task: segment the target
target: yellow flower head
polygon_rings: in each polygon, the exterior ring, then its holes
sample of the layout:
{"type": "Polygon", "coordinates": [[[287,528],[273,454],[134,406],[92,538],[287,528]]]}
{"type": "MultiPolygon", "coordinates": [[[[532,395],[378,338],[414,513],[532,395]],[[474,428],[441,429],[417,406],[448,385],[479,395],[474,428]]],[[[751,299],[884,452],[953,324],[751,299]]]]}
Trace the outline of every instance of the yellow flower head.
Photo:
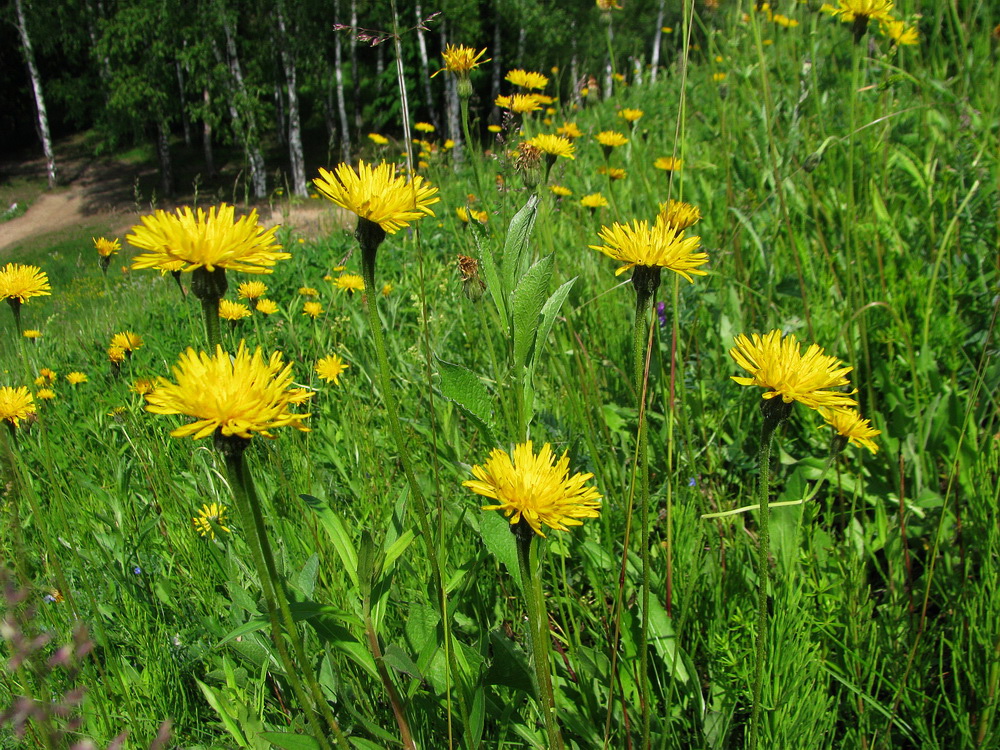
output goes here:
{"type": "Polygon", "coordinates": [[[466,78],[469,72],[483,63],[492,61],[490,59],[480,60],[486,52],[485,47],[477,53],[474,48],[448,44],[442,55],[444,59],[445,67],[434,73],[432,77],[441,72],[446,71],[466,78]]]}
{"type": "Polygon", "coordinates": [[[658,157],[654,163],[654,167],[666,171],[676,171],[681,169],[683,165],[683,160],[677,159],[673,157],[658,157]]]}
{"type": "Polygon", "coordinates": [[[21,420],[28,419],[30,415],[35,414],[36,410],[33,397],[27,387],[14,388],[5,386],[0,388],[0,421],[7,421],[17,428],[21,420]]]}
{"type": "Polygon", "coordinates": [[[39,339],[42,335],[40,330],[34,329],[27,329],[23,330],[22,334],[24,338],[33,339],[39,339]]]}
{"type": "Polygon", "coordinates": [[[311,297],[316,297],[319,293],[317,289],[310,287],[304,287],[306,286],[298,288],[298,294],[302,296],[311,297]]]}
{"type": "Polygon", "coordinates": [[[382,288],[382,295],[385,297],[389,297],[394,288],[390,282],[386,282],[382,288]]]}
{"type": "Polygon", "coordinates": [[[892,13],[894,2],[890,0],[839,0],[836,6],[824,3],[820,10],[844,22],[853,22],[860,18],[866,23],[870,20],[885,22],[893,20],[892,13]]]}
{"type": "Polygon", "coordinates": [[[520,114],[528,113],[542,109],[542,104],[537,95],[533,94],[514,94],[511,96],[498,96],[495,101],[495,105],[501,108],[520,114]]]}
{"type": "Polygon", "coordinates": [[[575,122],[566,122],[561,126],[556,128],[556,133],[571,139],[582,137],[583,133],[576,124],[575,122]]]}
{"type": "Polygon", "coordinates": [[[42,368],[39,372],[40,377],[44,377],[50,383],[55,381],[57,377],[57,373],[49,368],[42,368]]]}
{"type": "Polygon", "coordinates": [[[608,130],[610,131],[602,131],[596,135],[596,140],[603,146],[609,148],[619,147],[625,145],[629,139],[619,132],[608,130]]]}
{"type": "Polygon", "coordinates": [[[603,225],[599,235],[605,245],[590,247],[624,263],[615,273],[619,275],[637,266],[666,268],[675,272],[692,283],[691,275],[708,275],[698,267],[708,262],[707,253],[697,251],[700,245],[700,237],[685,237],[682,231],[659,216],[652,227],[644,220],[622,225],[616,222],[610,228],[603,225]]]}
{"type": "Polygon", "coordinates": [[[249,439],[255,432],[270,438],[272,429],[288,426],[307,432],[301,421],[311,415],[292,412],[291,408],[308,400],[312,395],[300,388],[293,388],[292,364],[284,364],[281,352],[274,352],[266,362],[259,347],[251,355],[244,342],[240,342],[235,358],[218,346],[214,356],[189,348],[172,369],[176,384],[163,377],[158,378],[155,390],[146,395],[147,411],[158,414],[181,414],[196,418],[193,422],[173,430],[170,434],[174,437],[205,438],[218,431],[224,436],[237,436],[249,439]]]}
{"type": "Polygon", "coordinates": [[[74,386],[88,382],[88,377],[84,372],[74,371],[66,374],[66,379],[70,385],[74,386]]]}
{"type": "Polygon", "coordinates": [[[225,525],[228,521],[226,514],[228,509],[225,505],[217,503],[203,504],[198,516],[192,518],[192,522],[195,529],[201,536],[214,540],[216,536],[216,530],[226,533],[231,533],[230,529],[225,525]]]}
{"type": "Polygon", "coordinates": [[[0,300],[17,303],[24,303],[32,297],[51,295],[51,290],[46,273],[36,266],[8,263],[0,272],[0,300]]]}
{"type": "Polygon", "coordinates": [[[110,362],[116,365],[119,365],[125,361],[126,357],[126,351],[120,347],[111,345],[107,350],[107,355],[110,362]]]}
{"type": "Polygon", "coordinates": [[[541,525],[564,532],[571,526],[583,525],[581,519],[599,517],[601,496],[595,488],[585,485],[594,475],[579,473],[569,476],[569,459],[565,453],[556,461],[549,444],[545,443],[539,453],[535,456],[531,440],[515,446],[511,455],[494,448],[485,464],[471,467],[475,478],[462,483],[477,494],[497,501],[498,504],[482,506],[482,510],[502,510],[513,526],[523,519],[537,535],[545,536],[541,525]]]}
{"type": "Polygon", "coordinates": [[[389,143],[389,139],[382,135],[377,133],[369,133],[368,137],[371,141],[377,145],[385,145],[389,143]]]}
{"type": "Polygon", "coordinates": [[[608,12],[614,9],[623,9],[623,6],[619,4],[617,0],[596,0],[596,6],[600,11],[608,12]]]}
{"type": "Polygon", "coordinates": [[[436,128],[433,124],[425,122],[418,122],[413,125],[414,129],[420,132],[431,133],[435,132],[436,128]]]}
{"type": "Polygon", "coordinates": [[[355,292],[363,292],[365,289],[364,281],[361,275],[346,273],[340,275],[335,281],[335,286],[339,289],[352,294],[355,292]]]}
{"type": "Polygon", "coordinates": [[[770,20],[782,27],[787,28],[794,28],[799,26],[799,22],[782,14],[773,14],[770,20]]]}
{"type": "Polygon", "coordinates": [[[283,252],[275,237],[277,226],[266,230],[258,224],[256,209],[237,220],[234,207],[224,203],[206,212],[199,207],[195,212],[189,207],[179,208],[172,214],[159,210],[152,215],[141,217],[142,225],[132,226],[132,234],[125,237],[131,245],[147,252],[134,257],[133,269],[151,269],[189,272],[202,267],[210,272],[220,268],[257,274],[272,273],[271,267],[279,260],[291,258],[289,253],[283,252]]]}
{"type": "Polygon", "coordinates": [[[131,384],[129,389],[134,393],[138,395],[145,395],[153,392],[156,386],[156,382],[152,379],[148,378],[138,378],[131,384]]]}
{"type": "Polygon", "coordinates": [[[127,352],[136,350],[145,344],[141,336],[131,331],[125,331],[114,334],[111,339],[111,346],[120,348],[127,352]]]}
{"type": "Polygon", "coordinates": [[[100,257],[107,258],[116,254],[121,250],[121,244],[118,238],[111,240],[102,237],[100,238],[91,238],[100,257]]]}
{"type": "Polygon", "coordinates": [[[843,438],[849,443],[859,447],[867,448],[873,454],[877,453],[878,447],[872,439],[882,433],[872,428],[868,419],[862,419],[861,415],[856,410],[843,408],[824,408],[819,410],[826,422],[843,438]]]}
{"type": "Polygon", "coordinates": [[[618,113],[618,116],[630,123],[634,123],[644,115],[644,111],[639,109],[622,108],[618,113]]]}
{"type": "Polygon", "coordinates": [[[597,171],[599,174],[607,176],[610,180],[624,180],[627,176],[627,172],[625,169],[616,167],[609,167],[606,165],[601,165],[597,171]]]}
{"type": "Polygon", "coordinates": [[[880,30],[883,35],[889,37],[896,46],[909,46],[918,44],[919,40],[919,35],[916,27],[908,27],[904,22],[900,21],[891,20],[880,24],[880,30]]]}
{"type": "Polygon", "coordinates": [[[559,185],[550,185],[549,190],[554,194],[559,197],[567,197],[572,195],[572,190],[566,187],[559,185]]]}
{"type": "Polygon", "coordinates": [[[256,300],[262,297],[266,294],[268,287],[262,282],[257,280],[241,282],[237,290],[237,294],[240,299],[246,299],[252,301],[256,300]]]}
{"type": "Polygon", "coordinates": [[[327,382],[332,382],[335,386],[339,385],[339,377],[350,365],[342,360],[336,353],[322,358],[318,361],[315,367],[315,371],[319,377],[327,382]]]}
{"type": "Polygon", "coordinates": [[[489,132],[496,134],[502,132],[502,127],[499,125],[492,124],[487,127],[489,132]]]}
{"type": "Polygon", "coordinates": [[[259,298],[256,303],[255,309],[262,314],[269,315],[276,313],[278,310],[277,304],[272,300],[265,298],[259,298]]]}
{"type": "Polygon", "coordinates": [[[679,230],[684,230],[695,224],[702,219],[702,215],[699,208],[691,204],[671,199],[664,204],[660,204],[660,216],[679,230]]]}
{"type": "Polygon", "coordinates": [[[797,401],[810,408],[840,408],[857,406],[849,394],[831,389],[849,385],[846,376],[852,369],[833,356],[825,355],[817,344],[811,344],[803,356],[800,351],[800,345],[793,334],[783,337],[778,328],[762,336],[754,333],[750,339],[742,333],[735,338],[736,345],[728,352],[739,366],[750,373],[751,377],[732,376],[733,380],[742,385],[754,385],[766,388],[763,398],[768,399],[780,396],[785,403],[797,401]]]}
{"type": "Polygon", "coordinates": [[[409,182],[401,175],[396,175],[396,165],[384,162],[374,168],[363,161],[359,161],[357,172],[350,164],[339,164],[332,173],[320,168],[320,178],[315,179],[314,183],[321,193],[335,204],[379,225],[386,232],[391,234],[426,216],[435,216],[430,206],[441,199],[436,196],[437,188],[425,183],[423,176],[416,176],[409,182]]]}
{"type": "Polygon", "coordinates": [[[526,71],[522,69],[516,69],[508,72],[505,80],[518,87],[533,90],[543,90],[550,80],[546,76],[540,73],[526,71]]]}
{"type": "Polygon", "coordinates": [[[317,318],[325,311],[321,303],[313,301],[304,302],[302,314],[310,317],[315,320],[317,318]]]}
{"type": "Polygon", "coordinates": [[[567,138],[556,135],[548,134],[541,134],[532,138],[527,142],[538,148],[543,152],[557,157],[561,156],[570,159],[575,159],[574,152],[575,148],[572,142],[567,138]]]}
{"type": "Polygon", "coordinates": [[[41,388],[35,393],[35,398],[44,401],[51,400],[55,399],[56,395],[54,391],[48,388],[41,388]]]}
{"type": "Polygon", "coordinates": [[[609,206],[608,201],[599,192],[586,195],[581,198],[580,203],[582,206],[593,209],[609,206]]]}
{"type": "Polygon", "coordinates": [[[219,300],[219,317],[232,322],[236,322],[251,316],[251,311],[246,305],[226,299],[219,300]]]}

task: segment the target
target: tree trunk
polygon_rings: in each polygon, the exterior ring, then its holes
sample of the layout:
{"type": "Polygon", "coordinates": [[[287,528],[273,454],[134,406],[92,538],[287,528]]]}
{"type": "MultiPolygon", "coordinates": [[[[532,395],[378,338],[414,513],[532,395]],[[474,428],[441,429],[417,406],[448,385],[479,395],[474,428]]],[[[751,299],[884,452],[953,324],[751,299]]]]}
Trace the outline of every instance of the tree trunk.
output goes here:
{"type": "Polygon", "coordinates": [[[633,74],[632,86],[641,87],[643,82],[643,56],[634,56],[629,59],[632,61],[633,74]]]}
{"type": "Polygon", "coordinates": [[[491,51],[493,61],[492,72],[490,101],[491,107],[500,93],[500,89],[502,77],[502,56],[501,41],[502,37],[501,30],[502,9],[500,8],[498,0],[495,10],[493,34],[493,48],[491,51]]]}
{"type": "MultiPolygon", "coordinates": [[[[230,100],[230,110],[238,130],[243,130],[244,147],[249,164],[254,197],[260,199],[266,198],[267,192],[265,162],[260,148],[256,117],[251,107],[247,107],[245,121],[240,115],[238,107],[230,100]],[[242,122],[244,128],[239,128],[242,122]]],[[[225,8],[221,9],[222,24],[226,39],[229,66],[240,100],[248,103],[249,96],[247,92],[233,34],[225,8]]]]}
{"type": "Polygon", "coordinates": [[[275,127],[278,143],[282,147],[287,145],[287,135],[285,105],[283,89],[280,82],[275,80],[273,87],[273,95],[275,106],[275,127]]]}
{"type": "Polygon", "coordinates": [[[384,86],[383,80],[385,72],[385,44],[376,47],[376,94],[379,95],[382,93],[384,86]]]}
{"type": "MultiPolygon", "coordinates": [[[[361,79],[358,58],[358,45],[355,31],[350,34],[350,49],[354,118],[355,131],[360,133],[363,125],[362,117],[361,86],[361,79]]],[[[357,0],[351,0],[350,11],[350,24],[353,30],[358,27],[357,0]]]]}
{"type": "MultiPolygon", "coordinates": [[[[460,105],[457,88],[457,77],[449,74],[445,79],[447,137],[452,139],[455,144],[452,151],[453,162],[457,165],[463,162],[463,142],[460,115],[460,105]]],[[[445,24],[441,25],[441,48],[446,49],[445,24]]]]}
{"type": "Polygon", "coordinates": [[[428,55],[425,34],[421,28],[422,10],[419,0],[415,9],[417,25],[417,36],[420,61],[421,76],[423,83],[425,107],[431,122],[439,130],[441,125],[437,110],[434,104],[434,100],[431,86],[428,55]]]}
{"type": "Polygon", "coordinates": [[[15,10],[17,18],[17,25],[21,40],[25,59],[28,69],[33,91],[36,108],[38,130],[46,160],[48,187],[55,187],[56,181],[56,167],[53,147],[49,128],[40,75],[36,63],[25,17],[22,0],[15,0],[15,10]]]}
{"type": "Polygon", "coordinates": [[[157,121],[157,128],[156,147],[160,170],[160,188],[163,196],[172,196],[174,192],[174,185],[169,145],[169,128],[164,118],[160,117],[157,121]]]}
{"type": "Polygon", "coordinates": [[[337,138],[337,132],[336,115],[334,101],[334,87],[332,83],[332,77],[328,80],[324,75],[324,91],[322,99],[324,120],[328,136],[326,160],[328,163],[333,161],[333,154],[337,138]]]}
{"type": "Polygon", "coordinates": [[[655,83],[657,78],[657,69],[659,65],[663,32],[662,31],[665,15],[665,0],[660,0],[654,35],[652,52],[650,77],[651,83],[655,83]]]}
{"type": "MultiPolygon", "coordinates": [[[[341,129],[341,161],[350,163],[351,159],[351,153],[350,130],[348,122],[344,91],[341,36],[342,32],[334,32],[334,62],[335,84],[341,129]]],[[[339,23],[340,15],[340,0],[334,0],[334,24],[339,23]]]]}
{"type": "Polygon", "coordinates": [[[291,169],[293,181],[293,191],[296,195],[305,197],[307,193],[299,105],[297,91],[297,72],[295,58],[289,43],[282,3],[277,3],[276,9],[279,31],[282,42],[280,46],[280,54],[285,73],[287,88],[288,110],[288,143],[291,169]]]}
{"type": "Polygon", "coordinates": [[[182,67],[179,61],[175,61],[175,65],[180,99],[180,112],[182,124],[184,141],[186,146],[190,147],[191,143],[191,131],[190,122],[185,104],[185,82],[182,67]]]}
{"type": "Polygon", "coordinates": [[[203,118],[203,127],[202,142],[205,165],[208,179],[213,179],[216,175],[212,138],[213,138],[213,130],[210,117],[211,97],[208,87],[206,85],[203,89],[203,100],[205,107],[205,115],[203,118]]]}

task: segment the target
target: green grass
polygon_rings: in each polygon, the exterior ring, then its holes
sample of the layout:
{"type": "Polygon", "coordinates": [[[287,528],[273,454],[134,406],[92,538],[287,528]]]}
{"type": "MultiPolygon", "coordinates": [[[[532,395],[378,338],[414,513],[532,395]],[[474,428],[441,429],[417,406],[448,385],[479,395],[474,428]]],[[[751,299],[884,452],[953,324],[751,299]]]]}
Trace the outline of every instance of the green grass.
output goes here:
{"type": "MultiPolygon", "coordinates": [[[[798,29],[762,26],[759,47],[751,26],[720,13],[692,56],[683,103],[676,67],[657,84],[621,88],[613,100],[555,114],[581,126],[576,159],[556,162],[550,179],[574,191],[561,201],[542,187],[531,257],[555,256],[548,292],[576,277],[545,344],[536,344],[532,439],[570,453],[572,470],[590,472],[605,501],[601,517],[546,539],[544,565],[559,723],[570,748],[638,746],[641,738],[638,668],[641,586],[638,514],[632,521],[614,673],[610,653],[634,464],[637,413],[631,366],[633,293],[610,260],[590,249],[602,224],[652,218],[668,195],[699,205],[709,273],[690,284],[668,272],[658,293],[669,324],[656,327],[648,385],[652,605],[650,651],[651,746],[659,748],[731,748],[748,742],[757,604],[757,513],[707,520],[699,516],[754,503],[760,391],[737,386],[729,351],[735,334],[784,329],[848,362],[862,412],[881,432],[876,456],[850,446],[825,470],[832,435],[817,415],[799,405],[775,438],[771,500],[810,502],[771,510],[770,614],[760,747],[944,748],[997,746],[1000,596],[997,585],[1000,364],[996,360],[998,71],[987,12],[939,10],[923,18],[921,46],[866,59],[849,46],[850,28],[801,8],[798,29]],[[627,169],[627,179],[609,185],[593,133],[629,127],[614,112],[625,105],[646,113],[608,163],[627,169]],[[685,161],[672,184],[652,161],[675,153],[685,161]],[[576,201],[600,189],[612,205],[593,214],[576,201]]],[[[361,257],[349,230],[302,242],[292,226],[281,237],[293,256],[263,279],[281,310],[223,333],[230,348],[240,337],[295,362],[296,382],[316,389],[306,433],[278,429],[273,440],[256,438],[247,453],[288,597],[299,608],[308,658],[341,726],[358,748],[397,747],[399,734],[363,628],[364,580],[345,559],[379,550],[403,553],[372,576],[373,614],[382,652],[418,746],[545,747],[545,731],[534,693],[524,606],[505,522],[460,485],[495,447],[508,448],[516,419],[506,337],[491,297],[465,294],[455,255],[482,256],[473,235],[499,257],[509,222],[531,194],[497,143],[492,155],[456,170],[443,150],[431,154],[425,175],[442,190],[435,216],[389,238],[378,253],[378,277],[395,289],[379,301],[401,419],[446,582],[457,675],[449,670],[433,573],[391,434],[362,299],[339,292],[323,276],[342,263],[359,274],[361,257]],[[441,360],[472,370],[490,398],[492,433],[447,398],[441,360]],[[334,351],[351,363],[337,388],[311,373],[316,359],[334,351]],[[490,218],[482,230],[462,224],[454,213],[471,192],[490,218]],[[326,313],[315,323],[301,314],[300,286],[317,287],[326,313]]],[[[29,636],[46,631],[53,639],[0,684],[0,694],[55,700],[77,685],[86,687],[78,733],[105,745],[125,729],[136,747],[147,747],[168,718],[178,747],[270,747],[262,732],[309,732],[262,618],[261,589],[221,460],[209,443],[168,437],[181,420],[147,413],[129,386],[135,378],[166,375],[186,346],[205,346],[198,305],[167,276],[112,267],[105,280],[91,254],[88,227],[13,258],[43,266],[54,291],[23,306],[24,326],[43,330],[37,345],[15,345],[10,314],[0,316],[2,385],[28,385],[41,366],[58,371],[57,399],[41,404],[37,421],[7,441],[0,544],[27,599],[7,612],[29,636]],[[44,664],[82,622],[95,648],[73,671],[44,664]],[[191,518],[211,501],[228,505],[232,532],[207,541],[193,532],[191,518]],[[116,375],[104,355],[112,333],[138,331],[146,342],[116,375]],[[72,369],[88,373],[89,382],[72,388],[62,377],[72,369]],[[56,587],[65,601],[42,599],[56,587]]],[[[55,720],[30,724],[26,741],[36,744],[55,720]]],[[[538,114],[526,130],[551,132],[538,114]]],[[[230,272],[230,299],[244,275],[230,272]]]]}

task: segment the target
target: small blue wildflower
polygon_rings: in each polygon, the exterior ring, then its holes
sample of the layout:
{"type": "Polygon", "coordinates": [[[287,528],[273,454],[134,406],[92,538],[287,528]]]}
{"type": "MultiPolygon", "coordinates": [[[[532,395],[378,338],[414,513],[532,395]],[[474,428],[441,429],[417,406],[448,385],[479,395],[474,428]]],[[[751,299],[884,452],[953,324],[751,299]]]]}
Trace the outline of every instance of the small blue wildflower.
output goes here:
{"type": "Polygon", "coordinates": [[[697,485],[696,478],[692,476],[689,480],[688,485],[690,487],[694,487],[697,485]]]}

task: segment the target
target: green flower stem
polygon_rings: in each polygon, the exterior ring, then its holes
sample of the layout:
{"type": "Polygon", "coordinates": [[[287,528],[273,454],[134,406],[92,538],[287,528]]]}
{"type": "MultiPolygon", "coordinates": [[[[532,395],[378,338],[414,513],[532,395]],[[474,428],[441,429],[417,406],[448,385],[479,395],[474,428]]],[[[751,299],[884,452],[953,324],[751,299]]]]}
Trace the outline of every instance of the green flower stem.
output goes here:
{"type": "Polygon", "coordinates": [[[206,337],[209,353],[214,353],[221,344],[221,330],[219,312],[219,299],[202,299],[201,302],[205,326],[206,337]]]}
{"type": "Polygon", "coordinates": [[[638,406],[637,450],[637,470],[639,475],[640,549],[642,565],[641,624],[641,635],[639,643],[640,669],[639,681],[640,685],[643,748],[650,748],[650,709],[648,639],[649,627],[650,568],[649,538],[650,534],[649,515],[648,440],[645,411],[646,401],[645,397],[647,333],[647,319],[655,293],[660,281],[660,268],[637,266],[634,271],[632,280],[636,295],[636,303],[633,333],[633,351],[634,381],[638,406]]]}
{"type": "Polygon", "coordinates": [[[564,744],[558,725],[551,677],[548,618],[542,588],[537,549],[531,546],[535,532],[522,521],[514,530],[517,540],[519,566],[528,612],[528,624],[531,636],[532,653],[540,702],[545,721],[549,750],[562,750],[564,744]]]}
{"type": "Polygon", "coordinates": [[[340,747],[346,750],[350,747],[324,697],[307,659],[304,648],[279,580],[255,489],[243,457],[245,446],[232,442],[243,438],[222,438],[217,441],[226,463],[227,473],[241,522],[248,532],[249,544],[260,581],[271,626],[272,636],[289,683],[298,701],[305,711],[315,739],[324,750],[328,750],[330,746],[320,720],[319,713],[335,736],[340,747]],[[279,616],[279,611],[299,662],[298,668],[287,650],[279,616]],[[300,670],[309,684],[313,700],[309,699],[299,678],[300,670]]]}
{"type": "Polygon", "coordinates": [[[767,614],[767,594],[769,575],[769,475],[771,446],[774,433],[780,423],[790,414],[792,404],[784,404],[780,398],[762,402],[763,421],[759,449],[759,470],[758,501],[760,508],[758,524],[758,617],[756,641],[756,655],[752,693],[753,697],[749,744],[750,750],[755,750],[758,746],[760,731],[760,717],[763,671],[767,650],[766,640],[768,623],[767,614]]]}
{"type": "MultiPolygon", "coordinates": [[[[375,264],[378,246],[384,238],[385,232],[377,225],[361,217],[356,234],[362,253],[362,273],[365,285],[369,326],[379,366],[380,385],[391,432],[398,451],[411,495],[417,506],[416,513],[421,533],[424,539],[437,586],[446,655],[451,675],[461,675],[452,646],[447,594],[442,569],[429,520],[430,508],[414,474],[406,440],[398,416],[398,408],[392,385],[381,320],[378,314],[375,278],[375,264]]],[[[475,745],[471,736],[470,722],[463,689],[458,690],[459,707],[467,742],[471,746],[475,745]]]]}
{"type": "Polygon", "coordinates": [[[363,603],[363,618],[367,640],[380,678],[386,691],[400,734],[400,742],[405,750],[416,750],[416,746],[407,720],[403,703],[386,667],[383,654],[371,615],[371,599],[370,592],[365,595],[363,603]]]}

